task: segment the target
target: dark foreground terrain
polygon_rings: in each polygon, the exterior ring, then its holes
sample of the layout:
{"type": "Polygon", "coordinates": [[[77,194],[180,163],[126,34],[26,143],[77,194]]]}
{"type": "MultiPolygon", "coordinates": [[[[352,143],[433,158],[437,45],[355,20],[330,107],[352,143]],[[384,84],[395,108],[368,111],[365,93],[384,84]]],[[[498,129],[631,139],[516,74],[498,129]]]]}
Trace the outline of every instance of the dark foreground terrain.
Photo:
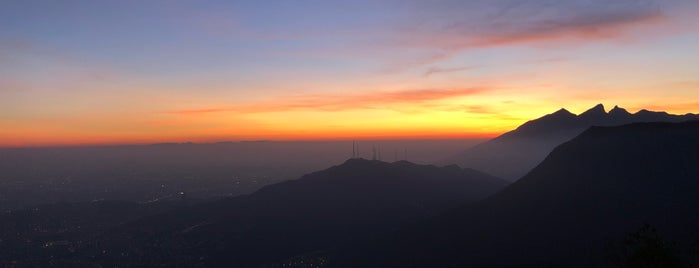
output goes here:
{"type": "Polygon", "coordinates": [[[267,186],[251,194],[209,201],[192,198],[183,192],[152,202],[98,201],[58,203],[2,212],[0,216],[0,264],[9,267],[386,267],[693,267],[699,263],[699,121],[678,123],[638,123],[614,127],[590,127],[575,138],[558,146],[535,168],[514,184],[478,171],[454,166],[439,167],[400,161],[389,163],[377,160],[351,159],[339,165],[292,180],[267,186]]]}
{"type": "MultiPolygon", "coordinates": [[[[325,263],[335,255],[338,249],[397,230],[403,224],[416,222],[455,208],[460,205],[481,200],[506,186],[506,182],[474,170],[462,169],[456,166],[440,167],[419,165],[404,161],[389,163],[374,160],[350,159],[341,165],[304,176],[299,179],[268,186],[250,195],[191,205],[183,204],[163,213],[155,213],[142,217],[143,205],[103,207],[100,211],[85,210],[83,214],[73,214],[72,221],[103,221],[97,228],[59,254],[47,254],[40,251],[44,248],[33,248],[39,251],[29,254],[12,253],[6,261],[16,261],[20,264],[57,264],[75,266],[91,265],[112,267],[117,266],[249,266],[293,264],[300,261],[325,263]],[[119,222],[109,220],[106,216],[118,218],[119,222]]],[[[17,221],[14,225],[21,225],[23,220],[30,222],[45,221],[55,213],[49,209],[42,213],[23,212],[35,215],[33,219],[17,217],[6,219],[17,221]]]]}
{"type": "Polygon", "coordinates": [[[616,127],[592,127],[574,139],[559,146],[540,164],[524,177],[493,196],[475,205],[467,205],[434,218],[427,222],[404,229],[382,243],[371,244],[369,248],[342,259],[355,266],[401,267],[690,267],[697,264],[697,246],[699,242],[699,121],[681,123],[640,123],[616,127]],[[642,239],[628,235],[641,231],[642,239]]]}

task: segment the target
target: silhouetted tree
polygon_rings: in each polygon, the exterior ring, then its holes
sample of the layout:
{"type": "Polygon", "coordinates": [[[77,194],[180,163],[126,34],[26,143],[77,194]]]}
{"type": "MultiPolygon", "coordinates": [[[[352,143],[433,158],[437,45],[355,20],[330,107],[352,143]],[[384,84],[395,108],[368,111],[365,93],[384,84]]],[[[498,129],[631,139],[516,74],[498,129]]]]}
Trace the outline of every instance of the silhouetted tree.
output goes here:
{"type": "Polygon", "coordinates": [[[670,268],[691,267],[683,262],[676,252],[676,247],[675,243],[664,240],[657,233],[657,229],[645,223],[638,231],[630,234],[620,243],[614,246],[612,257],[618,267],[627,268],[670,268]]]}

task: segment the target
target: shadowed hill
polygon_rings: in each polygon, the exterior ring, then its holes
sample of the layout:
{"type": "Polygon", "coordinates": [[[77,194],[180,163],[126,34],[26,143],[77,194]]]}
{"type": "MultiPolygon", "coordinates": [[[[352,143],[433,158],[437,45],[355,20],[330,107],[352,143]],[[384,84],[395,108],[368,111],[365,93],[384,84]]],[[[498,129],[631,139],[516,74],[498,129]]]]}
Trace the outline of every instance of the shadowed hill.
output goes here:
{"type": "MultiPolygon", "coordinates": [[[[142,202],[157,200],[183,192],[193,198],[209,199],[249,194],[267,185],[299,177],[305,174],[329,167],[347,159],[351,152],[352,141],[257,141],[251,142],[183,143],[140,145],[10,148],[0,148],[0,210],[10,209],[14,210],[59,202],[84,202],[103,199],[142,202]]],[[[481,143],[481,139],[451,140],[362,140],[362,149],[355,154],[370,155],[369,146],[383,147],[386,152],[397,150],[410,152],[410,160],[417,163],[433,162],[445,156],[457,153],[460,145],[481,143]]]]}
{"type": "Polygon", "coordinates": [[[681,123],[640,123],[616,127],[592,127],[574,139],[559,146],[539,165],[520,180],[478,204],[461,208],[436,218],[431,222],[401,232],[388,243],[375,247],[366,263],[387,267],[429,267],[603,267],[611,265],[605,250],[605,245],[630,233],[647,223],[657,227],[660,233],[684,246],[699,241],[699,212],[699,121],[681,123]]]}
{"type": "Polygon", "coordinates": [[[577,116],[564,109],[527,122],[516,129],[474,147],[460,154],[440,162],[440,164],[456,164],[463,167],[469,167],[489,173],[509,181],[514,181],[520,178],[533,168],[550,153],[553,148],[573,138],[591,126],[614,126],[640,122],[681,122],[693,120],[699,120],[699,115],[692,114],[678,115],[673,115],[662,112],[655,112],[644,110],[632,114],[622,108],[616,106],[607,113],[602,104],[599,104],[577,116]]]}
{"type": "Polygon", "coordinates": [[[106,266],[123,265],[174,265],[237,266],[280,265],[298,259],[318,258],[324,262],[325,254],[341,246],[381,234],[394,231],[402,224],[414,222],[464,204],[480,200],[503,188],[507,182],[476,171],[455,166],[441,167],[418,165],[403,161],[392,163],[359,159],[351,159],[340,165],[306,175],[301,178],[265,187],[253,194],[200,205],[141,220],[114,231],[95,241],[81,256],[93,256],[92,249],[97,251],[96,262],[106,266]]]}

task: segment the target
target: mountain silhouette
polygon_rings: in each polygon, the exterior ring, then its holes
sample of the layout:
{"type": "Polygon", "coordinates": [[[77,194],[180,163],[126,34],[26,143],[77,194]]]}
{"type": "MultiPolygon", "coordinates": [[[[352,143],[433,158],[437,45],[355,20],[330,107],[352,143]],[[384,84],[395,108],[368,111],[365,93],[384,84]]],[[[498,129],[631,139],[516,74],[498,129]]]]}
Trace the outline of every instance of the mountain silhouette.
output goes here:
{"type": "Polygon", "coordinates": [[[462,153],[439,162],[439,164],[455,164],[480,170],[509,181],[514,181],[520,178],[542,161],[551,151],[555,147],[571,139],[581,133],[590,126],[614,126],[642,122],[681,122],[695,120],[699,120],[699,114],[674,115],[663,112],[653,112],[645,110],[632,114],[622,108],[616,106],[607,113],[603,105],[599,104],[577,116],[564,109],[527,122],[515,129],[471,148],[462,153]]]}
{"type": "Polygon", "coordinates": [[[419,165],[404,161],[390,163],[360,159],[350,159],[340,165],[304,176],[298,179],[267,186],[252,194],[194,206],[143,219],[117,229],[92,242],[80,256],[98,256],[94,261],[105,266],[165,266],[184,265],[244,267],[265,265],[278,266],[299,260],[325,262],[324,254],[339,247],[395,230],[402,224],[413,223],[467,203],[478,201],[505,187],[507,182],[477,171],[454,166],[442,167],[419,165]]]}
{"type": "Polygon", "coordinates": [[[645,224],[655,226],[662,235],[675,242],[681,247],[699,242],[699,134],[699,121],[679,123],[638,123],[615,127],[591,127],[575,138],[555,148],[545,160],[521,179],[478,204],[465,206],[441,215],[426,223],[405,229],[388,239],[386,243],[374,244],[364,254],[350,255],[338,263],[363,266],[394,267],[605,267],[612,266],[605,248],[609,243],[622,238],[645,224]],[[354,263],[358,256],[364,256],[364,262],[354,263]]]}

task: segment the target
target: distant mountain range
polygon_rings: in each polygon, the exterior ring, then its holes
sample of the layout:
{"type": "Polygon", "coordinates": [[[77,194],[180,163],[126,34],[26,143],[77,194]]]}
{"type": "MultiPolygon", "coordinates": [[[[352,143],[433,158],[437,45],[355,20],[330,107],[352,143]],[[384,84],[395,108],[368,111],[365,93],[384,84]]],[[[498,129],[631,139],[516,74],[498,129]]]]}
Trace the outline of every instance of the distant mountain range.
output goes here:
{"type": "MultiPolygon", "coordinates": [[[[539,165],[517,182],[480,203],[463,207],[440,216],[427,223],[405,229],[392,237],[387,243],[372,244],[364,263],[351,263],[359,258],[355,255],[344,260],[357,267],[629,267],[685,267],[662,264],[648,265],[664,257],[671,259],[673,253],[654,254],[665,248],[676,250],[678,262],[682,261],[682,254],[693,255],[695,263],[699,257],[696,252],[699,241],[699,148],[699,121],[681,123],[639,123],[616,127],[591,127],[576,138],[559,146],[539,165]],[[656,241],[637,252],[629,252],[631,258],[640,258],[646,266],[627,266],[612,262],[609,245],[616,241],[626,246],[635,240],[624,240],[626,236],[645,225],[655,226],[662,237],[677,244],[656,241]]],[[[641,239],[639,243],[651,243],[641,239]]]]}
{"type": "Polygon", "coordinates": [[[359,159],[350,159],[341,165],[307,175],[301,178],[265,187],[252,194],[199,205],[143,219],[116,229],[93,242],[82,257],[97,256],[95,262],[105,266],[156,266],[195,265],[211,267],[257,267],[264,264],[278,267],[298,261],[313,262],[326,262],[324,254],[337,248],[396,230],[399,226],[416,222],[462,205],[476,202],[504,188],[507,182],[471,169],[462,169],[456,166],[441,167],[418,165],[403,161],[392,163],[359,159]]]}
{"type": "Polygon", "coordinates": [[[645,110],[641,110],[633,114],[617,106],[607,112],[601,103],[577,116],[565,109],[561,109],[553,113],[525,123],[514,130],[503,134],[493,139],[473,147],[462,153],[437,163],[443,165],[454,164],[479,170],[510,181],[515,181],[527,173],[539,163],[557,146],[573,138],[591,126],[616,126],[640,122],[681,122],[695,120],[699,120],[699,114],[674,115],[663,112],[656,112],[645,110]]]}

